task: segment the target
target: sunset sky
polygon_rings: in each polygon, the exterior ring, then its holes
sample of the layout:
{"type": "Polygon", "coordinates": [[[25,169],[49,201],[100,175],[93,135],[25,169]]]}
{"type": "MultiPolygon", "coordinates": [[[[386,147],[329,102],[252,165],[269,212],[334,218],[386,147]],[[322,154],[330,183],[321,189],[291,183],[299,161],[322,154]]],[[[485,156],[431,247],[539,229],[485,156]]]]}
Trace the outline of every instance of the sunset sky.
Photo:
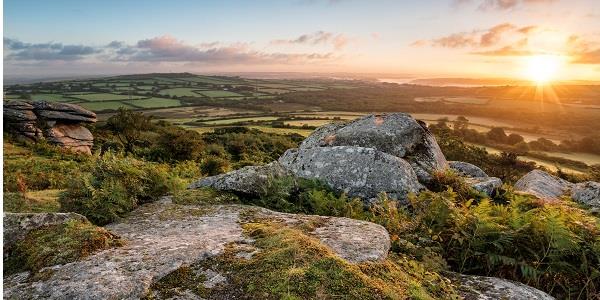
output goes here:
{"type": "MultiPolygon", "coordinates": [[[[26,77],[125,74],[151,72],[307,72],[387,73],[416,77],[492,77],[531,78],[532,57],[552,57],[557,79],[600,80],[600,0],[488,0],[370,1],[350,0],[235,1],[48,1],[4,0],[4,77],[26,77]]],[[[545,69],[538,66],[534,71],[543,73],[545,69]]]]}

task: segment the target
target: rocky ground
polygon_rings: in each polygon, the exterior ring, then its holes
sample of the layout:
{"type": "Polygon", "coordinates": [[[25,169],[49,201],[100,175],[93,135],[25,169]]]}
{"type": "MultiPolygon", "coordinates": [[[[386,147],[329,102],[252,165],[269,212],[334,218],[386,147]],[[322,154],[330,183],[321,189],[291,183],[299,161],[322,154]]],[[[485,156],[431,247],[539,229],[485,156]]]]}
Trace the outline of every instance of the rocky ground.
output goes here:
{"type": "MultiPolygon", "coordinates": [[[[307,226],[313,236],[329,247],[342,258],[353,263],[386,259],[390,245],[389,236],[384,228],[373,223],[343,218],[297,215],[280,213],[261,208],[241,205],[184,206],[171,203],[170,198],[166,197],[159,201],[142,206],[127,218],[106,228],[126,241],[125,246],[106,250],[73,263],[51,267],[40,271],[48,275],[36,281],[26,272],[4,278],[4,298],[9,299],[135,299],[148,295],[152,283],[183,266],[191,265],[222,254],[227,246],[236,245],[245,249],[237,254],[249,259],[258,249],[252,246],[253,240],[244,235],[242,228],[243,224],[257,220],[277,222],[293,227],[307,226]]],[[[226,277],[213,271],[206,271],[204,285],[209,288],[219,284],[226,284],[226,277]]]]}

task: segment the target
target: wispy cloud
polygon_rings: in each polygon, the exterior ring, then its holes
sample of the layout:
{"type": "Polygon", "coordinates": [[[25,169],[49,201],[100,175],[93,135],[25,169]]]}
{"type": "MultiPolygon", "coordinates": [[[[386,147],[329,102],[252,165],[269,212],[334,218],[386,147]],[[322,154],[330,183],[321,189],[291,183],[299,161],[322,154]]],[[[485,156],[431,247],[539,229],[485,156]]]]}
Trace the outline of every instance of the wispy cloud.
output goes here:
{"type": "Polygon", "coordinates": [[[79,45],[67,45],[60,43],[53,42],[43,43],[25,43],[15,39],[8,38],[4,38],[4,48],[8,55],[5,55],[5,59],[24,60],[77,60],[82,58],[99,52],[99,50],[89,46],[79,45]]]}
{"type": "Polygon", "coordinates": [[[292,39],[280,39],[272,40],[270,44],[277,45],[292,45],[296,44],[305,45],[318,45],[331,44],[335,50],[340,50],[346,46],[350,39],[342,34],[335,34],[330,32],[322,31],[318,31],[313,33],[308,34],[304,34],[292,39]]]}
{"type": "Polygon", "coordinates": [[[452,7],[458,8],[475,4],[478,10],[485,11],[498,10],[496,11],[508,10],[512,10],[527,7],[532,5],[541,4],[547,5],[558,0],[452,0],[452,7]]]}

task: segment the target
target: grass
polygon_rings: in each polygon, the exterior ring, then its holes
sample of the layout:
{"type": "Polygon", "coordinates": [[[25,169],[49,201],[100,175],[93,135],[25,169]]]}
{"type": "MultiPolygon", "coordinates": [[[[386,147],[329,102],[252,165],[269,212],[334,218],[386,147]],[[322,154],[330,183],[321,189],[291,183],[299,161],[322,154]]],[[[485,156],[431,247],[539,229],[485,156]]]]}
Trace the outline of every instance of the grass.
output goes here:
{"type": "Polygon", "coordinates": [[[32,95],[31,96],[32,100],[40,101],[42,100],[50,102],[69,102],[76,101],[76,99],[66,97],[61,94],[34,94],[32,95]]]}
{"type": "Polygon", "coordinates": [[[294,126],[301,126],[305,125],[310,126],[320,126],[334,122],[334,120],[294,120],[292,121],[285,121],[286,126],[287,125],[294,126]]]}
{"type": "Polygon", "coordinates": [[[199,93],[195,92],[196,88],[172,88],[168,89],[160,90],[159,94],[163,95],[176,96],[180,97],[185,96],[194,97],[198,97],[202,96],[199,93]]]}
{"type": "Polygon", "coordinates": [[[260,87],[259,92],[271,94],[279,94],[292,92],[290,90],[282,89],[266,88],[261,88],[260,87]]]}
{"type": "Polygon", "coordinates": [[[128,100],[129,99],[141,99],[146,98],[145,96],[127,95],[122,95],[107,93],[93,93],[91,94],[87,94],[73,95],[72,97],[87,101],[93,102],[102,101],[128,100]]]}
{"type": "Polygon", "coordinates": [[[62,190],[58,189],[48,189],[50,190],[30,191],[24,193],[14,192],[4,192],[3,201],[3,208],[5,212],[29,213],[52,212],[57,212],[61,209],[58,200],[59,195],[62,190]]]}
{"type": "Polygon", "coordinates": [[[119,101],[109,101],[105,102],[90,102],[80,103],[76,104],[79,105],[85,108],[93,111],[112,110],[116,110],[121,107],[122,107],[130,109],[134,108],[132,106],[119,101]]]}
{"type": "Polygon", "coordinates": [[[223,97],[227,97],[244,96],[242,95],[234,92],[219,90],[212,90],[208,91],[201,91],[197,92],[200,93],[205,96],[213,98],[223,97]]]}
{"type": "Polygon", "coordinates": [[[240,203],[238,197],[233,194],[225,192],[218,191],[210,188],[200,188],[202,189],[184,190],[178,191],[173,194],[172,199],[173,203],[183,205],[198,205],[229,204],[240,203]]]}
{"type": "Polygon", "coordinates": [[[73,220],[62,224],[44,227],[30,231],[23,240],[17,242],[10,252],[4,268],[5,274],[10,274],[25,270],[28,270],[36,272],[45,267],[72,262],[80,259],[102,249],[106,249],[123,245],[123,241],[108,231],[103,228],[95,226],[88,222],[77,221],[73,220]]]}
{"type": "Polygon", "coordinates": [[[124,101],[124,103],[134,106],[144,108],[155,108],[172,107],[181,106],[181,104],[180,100],[174,99],[162,98],[158,98],[155,97],[147,99],[137,100],[124,101]]]}
{"type": "Polygon", "coordinates": [[[328,248],[302,230],[266,221],[260,223],[248,223],[243,225],[244,232],[255,241],[254,246],[261,249],[249,259],[236,257],[236,248],[232,246],[228,247],[223,255],[217,258],[215,262],[209,262],[211,266],[218,266],[220,272],[229,274],[228,285],[222,291],[218,287],[207,292],[210,297],[219,298],[219,293],[238,294],[251,299],[333,299],[342,296],[349,299],[430,299],[437,298],[452,299],[457,297],[450,285],[434,272],[427,272],[418,264],[409,262],[397,257],[393,257],[381,262],[372,262],[353,265],[340,258],[328,248]]]}
{"type": "Polygon", "coordinates": [[[176,78],[178,79],[192,82],[210,84],[228,84],[237,83],[234,81],[224,80],[212,77],[204,76],[198,76],[194,77],[190,77],[176,78]]]}
{"type": "Polygon", "coordinates": [[[227,125],[236,123],[240,122],[259,121],[273,121],[278,119],[278,117],[273,117],[268,116],[264,117],[252,117],[240,118],[226,119],[210,121],[205,121],[202,123],[209,125],[227,125]]]}

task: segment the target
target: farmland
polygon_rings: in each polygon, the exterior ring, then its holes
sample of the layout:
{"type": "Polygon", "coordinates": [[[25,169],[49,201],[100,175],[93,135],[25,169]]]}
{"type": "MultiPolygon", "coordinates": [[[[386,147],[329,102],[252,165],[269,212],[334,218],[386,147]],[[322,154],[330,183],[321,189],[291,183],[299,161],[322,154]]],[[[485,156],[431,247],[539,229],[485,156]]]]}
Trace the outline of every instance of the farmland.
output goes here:
{"type": "MultiPolygon", "coordinates": [[[[236,77],[195,75],[188,73],[165,73],[108,77],[93,79],[51,82],[6,86],[4,92],[4,99],[28,99],[77,104],[97,112],[101,122],[121,107],[153,115],[155,120],[162,120],[200,132],[209,132],[216,128],[235,126],[243,126],[271,133],[308,135],[317,127],[328,123],[349,121],[365,114],[398,111],[406,112],[432,126],[444,119],[452,129],[458,116],[466,116],[469,128],[482,135],[496,127],[502,127],[506,133],[520,135],[527,144],[543,138],[557,145],[566,140],[576,140],[596,134],[600,129],[596,127],[600,103],[596,100],[597,88],[557,88],[557,94],[566,99],[562,102],[537,102],[532,100],[530,90],[523,87],[481,87],[475,88],[431,87],[412,85],[393,85],[354,80],[310,79],[251,79],[236,77]]],[[[556,170],[557,161],[575,161],[583,163],[575,166],[571,164],[562,166],[565,171],[582,172],[582,166],[600,163],[600,154],[560,149],[537,150],[520,157],[556,170]]],[[[502,151],[482,142],[490,152],[502,151]]]]}

